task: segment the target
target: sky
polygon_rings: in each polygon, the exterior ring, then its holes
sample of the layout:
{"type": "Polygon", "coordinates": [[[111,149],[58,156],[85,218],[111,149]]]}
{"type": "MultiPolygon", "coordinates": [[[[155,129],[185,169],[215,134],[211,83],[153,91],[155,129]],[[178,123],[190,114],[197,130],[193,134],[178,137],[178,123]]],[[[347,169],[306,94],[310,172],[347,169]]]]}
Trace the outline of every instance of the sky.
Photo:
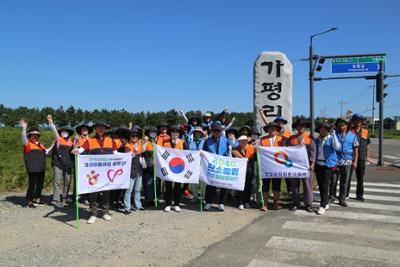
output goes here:
{"type": "MultiPolygon", "coordinates": [[[[280,51],[286,54],[293,65],[293,114],[298,115],[309,115],[308,63],[299,59],[308,57],[309,36],[336,26],[340,29],[316,38],[314,42],[315,53],[320,55],[351,54],[383,52],[387,53],[386,74],[400,74],[400,48],[399,19],[400,1],[376,1],[372,0],[346,1],[259,1],[225,0],[179,1],[175,0],[119,1],[90,0],[86,1],[31,1],[0,0],[0,103],[10,107],[26,106],[30,107],[59,106],[87,109],[125,109],[132,112],[177,109],[211,111],[219,111],[226,107],[235,112],[253,111],[253,63],[261,51],[280,51]]],[[[349,109],[369,115],[372,103],[372,81],[360,80],[338,80],[315,82],[315,108],[317,117],[323,108],[330,117],[340,116],[340,101],[344,100],[343,110],[349,109]]],[[[386,78],[388,96],[385,100],[385,116],[400,115],[400,78],[386,78]]],[[[332,75],[329,60],[317,76],[327,77],[332,75]]]]}

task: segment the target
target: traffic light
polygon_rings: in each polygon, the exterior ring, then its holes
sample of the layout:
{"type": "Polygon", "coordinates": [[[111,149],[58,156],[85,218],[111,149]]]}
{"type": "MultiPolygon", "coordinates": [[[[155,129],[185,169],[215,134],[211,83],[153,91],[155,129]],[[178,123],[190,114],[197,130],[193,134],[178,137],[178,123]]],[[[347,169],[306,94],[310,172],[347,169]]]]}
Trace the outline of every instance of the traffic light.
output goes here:
{"type": "Polygon", "coordinates": [[[383,72],[379,72],[376,76],[376,102],[379,102],[383,100],[388,94],[383,92],[385,91],[384,90],[388,85],[384,83],[385,76],[383,72]]]}

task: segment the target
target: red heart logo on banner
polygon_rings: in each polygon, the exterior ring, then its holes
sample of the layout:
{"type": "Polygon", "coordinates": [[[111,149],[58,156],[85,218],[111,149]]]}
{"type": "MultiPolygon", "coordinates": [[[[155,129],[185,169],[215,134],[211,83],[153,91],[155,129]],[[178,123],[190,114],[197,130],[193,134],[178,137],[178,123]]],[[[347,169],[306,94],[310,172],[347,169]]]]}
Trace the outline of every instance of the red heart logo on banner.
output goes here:
{"type": "Polygon", "coordinates": [[[115,170],[110,169],[110,170],[107,171],[107,175],[108,179],[112,182],[114,181],[115,177],[123,174],[123,169],[119,169],[115,171],[115,170]]]}

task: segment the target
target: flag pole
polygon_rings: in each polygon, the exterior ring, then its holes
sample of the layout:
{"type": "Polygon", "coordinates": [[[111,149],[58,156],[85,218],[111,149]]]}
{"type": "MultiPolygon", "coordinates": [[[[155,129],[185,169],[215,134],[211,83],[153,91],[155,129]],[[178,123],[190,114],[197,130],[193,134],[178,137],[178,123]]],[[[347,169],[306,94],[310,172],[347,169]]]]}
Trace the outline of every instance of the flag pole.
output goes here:
{"type": "Polygon", "coordinates": [[[261,171],[261,163],[259,151],[258,146],[257,149],[257,164],[259,183],[259,187],[258,191],[260,194],[260,198],[262,206],[264,203],[264,198],[262,189],[263,187],[261,171]]]}
{"type": "Polygon", "coordinates": [[[157,186],[156,169],[155,163],[156,159],[156,143],[154,142],[152,142],[153,146],[153,174],[154,192],[154,204],[157,209],[158,204],[157,193],[157,186]]]}
{"type": "Polygon", "coordinates": [[[200,191],[200,212],[204,211],[203,210],[203,190],[201,181],[199,181],[200,191]]]}
{"type": "Polygon", "coordinates": [[[78,156],[76,154],[75,156],[75,190],[75,197],[76,215],[76,228],[79,229],[79,205],[78,198],[79,200],[78,189],[78,159],[77,161],[78,156]]]}

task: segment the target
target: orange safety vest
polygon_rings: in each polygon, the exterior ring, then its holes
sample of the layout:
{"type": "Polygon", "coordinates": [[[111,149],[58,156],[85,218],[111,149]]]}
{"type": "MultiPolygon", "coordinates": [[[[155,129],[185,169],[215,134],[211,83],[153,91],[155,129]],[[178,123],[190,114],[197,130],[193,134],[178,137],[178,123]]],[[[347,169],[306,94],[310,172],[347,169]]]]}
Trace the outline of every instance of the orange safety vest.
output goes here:
{"type": "Polygon", "coordinates": [[[116,146],[116,149],[118,149],[122,146],[122,142],[121,139],[117,138],[114,138],[113,140],[116,146]]]}
{"type": "MultiPolygon", "coordinates": [[[[306,133],[303,133],[302,136],[303,140],[302,140],[305,145],[309,145],[311,144],[311,140],[312,140],[310,135],[306,133]]],[[[294,145],[298,145],[300,144],[299,140],[298,135],[292,135],[289,140],[290,140],[291,144],[294,145]]]]}
{"type": "Polygon", "coordinates": [[[66,141],[65,138],[61,137],[58,140],[58,145],[62,146],[66,146],[71,147],[73,146],[73,142],[72,140],[68,138],[66,141]]]}
{"type": "Polygon", "coordinates": [[[80,136],[78,140],[78,148],[83,146],[83,144],[87,141],[89,137],[84,137],[80,136]]]}
{"type": "Polygon", "coordinates": [[[36,145],[36,143],[32,141],[28,141],[28,142],[24,147],[24,153],[26,154],[33,150],[44,150],[46,149],[44,145],[38,142],[36,145]]]}
{"type": "MultiPolygon", "coordinates": [[[[178,138],[174,148],[177,149],[184,149],[184,144],[183,140],[178,138]]],[[[169,142],[164,142],[163,145],[165,147],[172,147],[171,140],[170,138],[168,141],[169,142]]]]}
{"type": "Polygon", "coordinates": [[[282,132],[280,132],[281,137],[288,138],[292,137],[291,136],[291,132],[288,130],[284,129],[284,131],[282,132]]]}
{"type": "MultiPolygon", "coordinates": [[[[270,136],[265,136],[261,138],[261,146],[269,147],[271,146],[270,139],[269,141],[270,136]]],[[[279,135],[277,135],[275,139],[274,145],[273,143],[272,146],[277,147],[282,146],[282,141],[283,137],[279,135]]]]}
{"type": "Polygon", "coordinates": [[[91,150],[105,148],[113,149],[113,140],[109,137],[104,137],[103,144],[103,146],[101,147],[96,137],[91,137],[89,138],[88,139],[89,149],[91,150]]]}
{"type": "Polygon", "coordinates": [[[138,140],[136,144],[138,145],[136,150],[135,148],[135,144],[129,142],[124,145],[129,149],[129,151],[134,153],[135,154],[141,154],[143,152],[142,149],[142,143],[139,141],[138,140]]]}
{"type": "Polygon", "coordinates": [[[255,154],[255,147],[252,145],[248,144],[247,146],[246,144],[245,151],[245,155],[242,154],[242,150],[241,150],[240,146],[235,149],[243,156],[248,159],[250,159],[254,158],[255,154]]]}
{"type": "Polygon", "coordinates": [[[170,143],[170,139],[171,139],[169,135],[168,134],[164,136],[159,135],[156,140],[156,144],[162,146],[166,146],[165,143],[170,143]]]}
{"type": "MultiPolygon", "coordinates": [[[[361,128],[361,138],[366,139],[368,138],[369,133],[367,129],[363,128],[361,128]]],[[[351,128],[350,131],[355,134],[356,134],[357,131],[353,128],[351,128]]]]}

